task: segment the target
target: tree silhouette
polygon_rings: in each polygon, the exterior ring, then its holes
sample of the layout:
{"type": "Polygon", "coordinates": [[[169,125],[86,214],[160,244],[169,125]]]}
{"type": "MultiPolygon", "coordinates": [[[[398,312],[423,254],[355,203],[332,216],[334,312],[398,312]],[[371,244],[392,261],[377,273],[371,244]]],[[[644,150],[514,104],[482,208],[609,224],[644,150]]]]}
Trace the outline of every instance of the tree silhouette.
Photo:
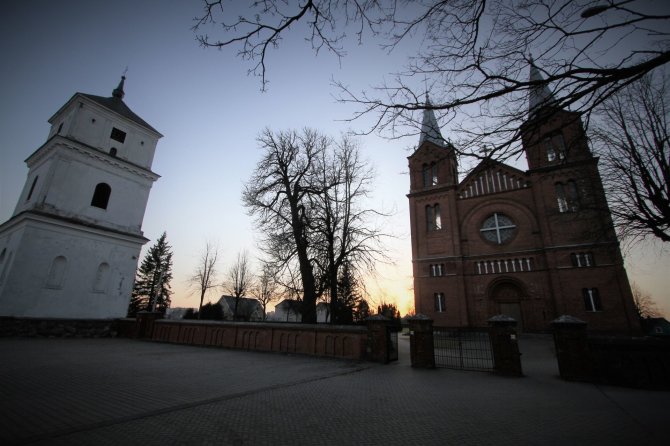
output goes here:
{"type": "Polygon", "coordinates": [[[138,311],[157,311],[163,313],[169,308],[172,294],[170,283],[172,276],[172,252],[166,238],[166,232],[163,233],[154,245],[150,247],[137,271],[128,312],[128,317],[134,317],[138,311]]]}

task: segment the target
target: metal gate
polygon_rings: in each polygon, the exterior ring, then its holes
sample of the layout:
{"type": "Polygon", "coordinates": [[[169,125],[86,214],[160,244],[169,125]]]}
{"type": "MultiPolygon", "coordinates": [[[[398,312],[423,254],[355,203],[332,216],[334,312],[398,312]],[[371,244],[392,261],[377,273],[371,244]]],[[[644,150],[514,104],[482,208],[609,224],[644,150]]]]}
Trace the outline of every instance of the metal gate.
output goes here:
{"type": "Polygon", "coordinates": [[[398,331],[389,327],[387,327],[389,339],[388,357],[388,361],[398,361],[398,331]]]}
{"type": "Polygon", "coordinates": [[[479,371],[493,371],[495,366],[491,343],[488,330],[484,328],[457,328],[433,327],[435,366],[455,369],[479,371]]]}

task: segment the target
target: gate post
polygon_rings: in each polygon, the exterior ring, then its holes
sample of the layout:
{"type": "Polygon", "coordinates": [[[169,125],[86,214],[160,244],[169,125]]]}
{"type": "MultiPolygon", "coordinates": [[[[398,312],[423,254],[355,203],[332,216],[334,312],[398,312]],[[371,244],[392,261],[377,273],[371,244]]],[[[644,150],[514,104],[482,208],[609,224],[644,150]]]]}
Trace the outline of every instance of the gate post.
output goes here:
{"type": "Polygon", "coordinates": [[[139,311],[136,316],[136,334],[137,338],[152,338],[155,320],[163,318],[163,314],[159,312],[139,311]]]}
{"type": "Polygon", "coordinates": [[[496,315],[488,320],[489,327],[489,333],[494,357],[495,373],[508,376],[523,376],[518,345],[516,329],[516,320],[509,316],[505,315],[496,315]]]}
{"type": "Polygon", "coordinates": [[[418,368],[435,368],[433,328],[433,320],[427,316],[422,314],[418,314],[408,318],[410,333],[410,348],[411,366],[418,368]]]}
{"type": "Polygon", "coordinates": [[[391,342],[387,327],[390,320],[386,317],[382,315],[375,315],[369,317],[366,319],[368,331],[368,351],[370,359],[375,362],[388,363],[390,355],[391,342]]]}
{"type": "Polygon", "coordinates": [[[560,375],[562,379],[573,381],[592,381],[593,377],[591,360],[591,356],[588,343],[587,328],[587,323],[577,318],[567,315],[563,315],[551,322],[560,375]]]}

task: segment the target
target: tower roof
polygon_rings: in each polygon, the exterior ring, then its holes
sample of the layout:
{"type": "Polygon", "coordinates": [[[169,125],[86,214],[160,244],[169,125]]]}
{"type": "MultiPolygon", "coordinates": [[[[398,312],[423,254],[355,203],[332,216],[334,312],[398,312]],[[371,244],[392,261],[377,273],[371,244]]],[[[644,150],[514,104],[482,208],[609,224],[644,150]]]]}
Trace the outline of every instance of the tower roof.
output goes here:
{"type": "MultiPolygon", "coordinates": [[[[420,137],[419,146],[426,141],[429,141],[439,146],[445,146],[445,141],[441,134],[438,123],[433,110],[429,108],[424,109],[420,137]]],[[[427,93],[426,96],[426,107],[430,107],[431,104],[427,93]]]]}
{"type": "Polygon", "coordinates": [[[122,100],[125,95],[124,89],[125,77],[123,75],[118,85],[113,91],[111,97],[106,97],[82,93],[77,93],[120,115],[160,135],[160,133],[131,110],[122,100]]]}
{"type": "Polygon", "coordinates": [[[529,78],[530,82],[539,82],[539,84],[531,86],[529,90],[529,114],[532,115],[540,108],[556,101],[555,99],[547,84],[548,83],[541,83],[545,81],[531,57],[530,62],[530,74],[529,78]]]}

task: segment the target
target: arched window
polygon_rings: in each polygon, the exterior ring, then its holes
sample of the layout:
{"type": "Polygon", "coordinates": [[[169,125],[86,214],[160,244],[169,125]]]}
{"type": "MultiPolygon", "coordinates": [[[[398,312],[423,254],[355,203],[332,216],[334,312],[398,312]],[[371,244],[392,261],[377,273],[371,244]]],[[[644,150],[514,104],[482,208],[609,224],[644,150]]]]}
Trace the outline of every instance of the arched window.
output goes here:
{"type": "Polygon", "coordinates": [[[30,200],[35,189],[38,178],[38,176],[36,176],[33,181],[26,199],[26,202],[30,200]]]}
{"type": "Polygon", "coordinates": [[[94,280],[93,289],[96,292],[103,292],[106,290],[110,267],[108,263],[104,262],[98,266],[94,280]]]}
{"type": "Polygon", "coordinates": [[[436,204],[432,206],[430,205],[426,206],[426,222],[428,231],[435,231],[441,229],[441,221],[440,208],[439,204],[436,204]]]}
{"type": "Polygon", "coordinates": [[[438,168],[437,163],[433,162],[429,164],[422,164],[422,172],[423,186],[428,187],[433,186],[438,184],[438,168]]]}
{"type": "Polygon", "coordinates": [[[91,206],[97,207],[102,209],[106,209],[108,204],[111,193],[111,188],[108,184],[104,183],[100,183],[96,185],[96,186],[91,202],[91,206]]]}
{"type": "Polygon", "coordinates": [[[67,259],[63,256],[57,256],[52,262],[51,266],[47,280],[46,286],[49,288],[61,288],[65,274],[67,265],[67,259]]]}
{"type": "Polygon", "coordinates": [[[570,212],[575,212],[579,210],[579,195],[576,183],[572,180],[569,180],[566,185],[567,191],[566,190],[567,200],[567,207],[570,212]]]}
{"type": "Polygon", "coordinates": [[[565,187],[561,182],[555,184],[555,191],[557,202],[559,212],[563,213],[568,211],[568,205],[565,191],[565,187]]]}
{"type": "Polygon", "coordinates": [[[112,157],[116,157],[117,153],[117,149],[114,147],[112,147],[109,152],[112,157]]]}

